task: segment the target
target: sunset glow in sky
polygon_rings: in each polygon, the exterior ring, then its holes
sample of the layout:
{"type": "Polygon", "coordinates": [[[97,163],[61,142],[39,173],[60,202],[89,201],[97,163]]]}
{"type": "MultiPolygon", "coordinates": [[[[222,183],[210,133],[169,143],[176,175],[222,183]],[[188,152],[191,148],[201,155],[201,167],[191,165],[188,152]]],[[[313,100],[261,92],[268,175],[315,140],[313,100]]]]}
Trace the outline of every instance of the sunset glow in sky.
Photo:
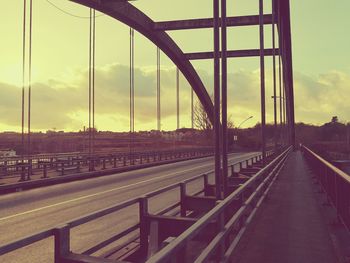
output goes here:
{"type": "MultiPolygon", "coordinates": [[[[61,9],[76,16],[66,14],[54,7],[46,0],[33,0],[33,51],[32,128],[36,131],[54,129],[71,131],[80,129],[88,124],[88,73],[87,75],[89,39],[89,9],[65,0],[49,0],[61,9]]],[[[319,124],[329,121],[336,114],[341,121],[350,121],[350,111],[348,107],[350,84],[350,57],[349,53],[350,39],[348,31],[350,24],[348,12],[350,8],[350,0],[331,1],[327,0],[291,0],[293,57],[296,121],[319,124]]],[[[107,16],[97,13],[96,68],[96,127],[101,130],[125,131],[129,129],[129,28],[121,23],[107,16]]],[[[22,28],[23,0],[13,0],[2,3],[0,10],[0,31],[1,35],[0,48],[0,131],[20,130],[21,118],[22,28]]],[[[246,123],[245,127],[253,125],[260,121],[259,58],[243,58],[229,60],[229,114],[236,125],[252,114],[253,119],[246,123]]],[[[135,106],[135,130],[147,130],[156,128],[156,47],[147,39],[136,32],[135,37],[135,106]]],[[[211,17],[212,13],[212,1],[194,0],[140,0],[132,3],[156,21],[179,19],[211,17]]],[[[162,53],[161,87],[162,93],[162,128],[166,130],[176,129],[175,68],[172,62],[162,53]]],[[[212,50],[212,30],[202,30],[169,32],[185,52],[212,50]]],[[[258,27],[230,28],[228,32],[228,49],[249,49],[258,48],[259,42],[258,27]]],[[[228,0],[228,16],[258,14],[258,0],[228,0]]],[[[181,127],[190,127],[190,88],[185,79],[181,77],[180,103],[181,127]]],[[[267,121],[273,122],[272,91],[272,58],[266,58],[266,81],[267,121]]],[[[213,66],[212,61],[193,62],[210,94],[212,93],[213,78],[212,73],[213,66]]],[[[271,26],[265,26],[266,47],[271,47],[271,26]]],[[[265,13],[271,13],[271,0],[265,0],[265,13]]]]}

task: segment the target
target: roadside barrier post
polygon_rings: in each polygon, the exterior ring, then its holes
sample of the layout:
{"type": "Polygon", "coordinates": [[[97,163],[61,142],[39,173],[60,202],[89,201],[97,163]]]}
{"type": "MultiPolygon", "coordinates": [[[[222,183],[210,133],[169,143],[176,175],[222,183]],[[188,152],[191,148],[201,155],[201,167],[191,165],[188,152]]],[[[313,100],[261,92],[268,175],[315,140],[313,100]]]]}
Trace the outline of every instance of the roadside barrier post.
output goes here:
{"type": "Polygon", "coordinates": [[[43,164],[43,177],[41,178],[47,178],[47,165],[45,164],[43,164]]]}
{"type": "Polygon", "coordinates": [[[7,176],[8,168],[8,161],[6,160],[5,159],[3,168],[4,174],[4,176],[7,176]]]}
{"type": "Polygon", "coordinates": [[[140,227],[140,252],[141,256],[147,256],[148,246],[148,233],[147,226],[146,217],[148,214],[148,199],[145,197],[141,197],[139,201],[139,207],[140,227]]]}
{"type": "Polygon", "coordinates": [[[27,179],[28,181],[31,180],[32,170],[32,160],[30,159],[28,164],[27,175],[27,179]]]}
{"type": "Polygon", "coordinates": [[[103,165],[102,170],[105,170],[106,168],[106,160],[107,159],[103,158],[103,165]]]}
{"type": "Polygon", "coordinates": [[[64,174],[64,162],[62,162],[61,165],[61,176],[65,175],[64,174]]]}
{"type": "Polygon", "coordinates": [[[63,225],[54,229],[54,241],[55,245],[54,254],[54,262],[57,263],[61,263],[63,260],[64,256],[68,255],[70,252],[70,230],[69,225],[63,225]]]}
{"type": "Polygon", "coordinates": [[[180,199],[181,205],[180,203],[181,211],[181,213],[180,211],[182,217],[186,217],[186,209],[185,205],[186,191],[186,184],[182,182],[181,184],[180,182],[180,199]]]}
{"type": "Polygon", "coordinates": [[[231,176],[232,176],[236,175],[234,173],[234,165],[231,165],[231,176]]]}

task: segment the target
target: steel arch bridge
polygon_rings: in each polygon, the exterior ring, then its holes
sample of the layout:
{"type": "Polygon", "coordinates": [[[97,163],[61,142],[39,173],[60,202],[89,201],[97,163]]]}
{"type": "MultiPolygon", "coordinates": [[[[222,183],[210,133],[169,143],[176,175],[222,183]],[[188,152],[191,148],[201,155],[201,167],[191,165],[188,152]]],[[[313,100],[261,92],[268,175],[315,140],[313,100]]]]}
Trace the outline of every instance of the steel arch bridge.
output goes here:
{"type": "MultiPolygon", "coordinates": [[[[272,0],[272,14],[264,15],[263,8],[263,0],[259,0],[259,15],[234,17],[226,17],[226,0],[221,0],[221,16],[219,0],[213,0],[213,18],[192,19],[186,20],[156,22],[125,0],[69,0],[99,11],[121,22],[138,31],[151,41],[169,57],[186,78],[202,104],[214,126],[215,154],[215,170],[209,172],[215,177],[215,184],[208,184],[208,173],[197,176],[145,195],[96,212],[51,229],[46,230],[0,247],[0,255],[6,253],[55,235],[55,262],[112,262],[99,260],[89,255],[135,230],[139,230],[139,241],[138,262],[147,260],[148,263],[169,262],[185,262],[181,256],[178,260],[175,255],[180,254],[187,241],[191,239],[206,227],[212,225],[215,218],[217,224],[213,227],[219,232],[195,262],[206,262],[220,248],[218,255],[220,262],[228,262],[226,254],[232,254],[234,241],[225,252],[227,230],[225,223],[226,212],[232,212],[236,206],[242,213],[242,218],[246,217],[245,210],[256,205],[258,192],[264,199],[267,182],[273,182],[295,143],[294,126],[294,99],[289,0],[272,0]],[[228,180],[242,179],[234,175],[234,164],[231,165],[231,177],[228,176],[227,145],[227,57],[253,57],[260,57],[262,154],[251,158],[246,160],[245,169],[242,161],[238,163],[240,171],[244,169],[248,178],[243,185],[241,183],[229,185],[228,180]],[[139,221],[136,225],[98,244],[81,254],[72,253],[70,249],[70,229],[92,220],[120,210],[134,204],[138,205],[139,221]],[[286,128],[287,141],[284,146],[290,146],[279,149],[275,143],[275,152],[265,150],[265,81],[264,56],[272,56],[274,60],[274,90],[276,91],[275,56],[282,62],[283,76],[279,74],[280,86],[283,81],[283,102],[286,113],[286,128]],[[214,51],[190,53],[184,53],[167,32],[171,30],[190,30],[200,28],[214,28],[214,51]],[[227,41],[226,28],[236,26],[260,26],[260,49],[248,50],[227,50],[227,41]],[[173,216],[164,217],[150,214],[148,208],[148,199],[159,194],[180,187],[180,204],[180,219],[173,216]],[[211,100],[201,79],[190,61],[197,59],[214,59],[214,104],[211,100]],[[191,196],[186,193],[186,184],[203,177],[204,186],[203,191],[204,196],[191,196]],[[273,48],[264,49],[264,27],[267,23],[273,26],[273,48]],[[195,211],[201,203],[205,208],[205,216],[196,218],[187,217],[187,210],[195,211]],[[160,240],[165,246],[164,250],[160,247],[158,229],[161,221],[163,229],[172,230],[160,237],[165,238],[177,236],[175,240],[160,240]],[[274,26],[278,28],[278,48],[275,48],[274,26]],[[220,61],[222,72],[220,82],[220,61]],[[220,48],[220,29],[221,27],[221,46],[220,48]],[[220,100],[220,91],[222,95],[222,104],[220,100]]],[[[276,107],[277,95],[275,91],[274,103],[275,129],[277,126],[277,111],[276,107]]],[[[237,217],[238,211],[230,220],[230,228],[234,229],[237,217]]],[[[282,100],[280,91],[280,108],[282,108],[282,100]]]]}
{"type": "MultiPolygon", "coordinates": [[[[282,60],[283,76],[283,107],[286,117],[286,129],[281,129],[281,134],[285,133],[287,144],[295,145],[293,75],[292,62],[290,16],[290,9],[289,0],[271,0],[272,6],[272,14],[264,16],[264,0],[259,0],[259,15],[253,16],[227,17],[226,12],[226,1],[213,0],[213,18],[194,19],[173,21],[156,22],[125,0],[69,0],[99,11],[116,19],[138,31],[150,40],[168,56],[183,74],[198,97],[213,125],[215,152],[215,176],[217,199],[221,196],[221,184],[224,190],[224,197],[227,183],[227,158],[228,148],[227,139],[228,135],[227,122],[227,57],[239,57],[260,56],[261,128],[262,155],[264,161],[266,156],[266,131],[265,64],[264,56],[273,56],[274,96],[274,134],[275,148],[278,143],[276,75],[276,56],[279,55],[279,65],[282,60]],[[214,51],[191,53],[185,54],[168,34],[168,30],[188,30],[200,28],[213,28],[214,38],[214,51]],[[227,50],[227,27],[236,26],[249,26],[259,26],[260,44],[260,49],[252,50],[227,50]],[[201,79],[190,61],[195,59],[214,59],[214,106],[201,79]],[[265,49],[264,38],[264,28],[265,24],[272,24],[272,49],[265,49]],[[279,45],[277,50],[275,43],[275,28],[277,24],[279,45]]],[[[282,80],[281,73],[281,67],[279,67],[280,99],[280,117],[282,111],[281,84],[282,80]]]]}
{"type": "MultiPolygon", "coordinates": [[[[203,83],[195,69],[189,61],[199,59],[214,59],[214,52],[184,53],[173,39],[169,35],[166,31],[175,30],[186,30],[202,28],[214,28],[214,18],[193,19],[174,21],[170,21],[156,22],[140,10],[125,0],[68,0],[99,11],[123,23],[136,30],[150,40],[166,54],[179,69],[187,80],[205,109],[211,121],[214,122],[214,106],[203,83]]],[[[271,15],[263,15],[263,25],[275,23],[278,29],[279,49],[264,49],[262,53],[261,50],[229,50],[225,53],[227,57],[241,57],[264,56],[280,55],[282,61],[283,73],[283,82],[285,91],[286,115],[287,119],[289,143],[294,144],[295,139],[294,128],[294,103],[293,80],[291,40],[289,0],[276,0],[273,9],[274,19],[271,15]]],[[[247,26],[256,26],[260,23],[258,15],[251,16],[227,17],[226,22],[228,27],[247,26]]]]}

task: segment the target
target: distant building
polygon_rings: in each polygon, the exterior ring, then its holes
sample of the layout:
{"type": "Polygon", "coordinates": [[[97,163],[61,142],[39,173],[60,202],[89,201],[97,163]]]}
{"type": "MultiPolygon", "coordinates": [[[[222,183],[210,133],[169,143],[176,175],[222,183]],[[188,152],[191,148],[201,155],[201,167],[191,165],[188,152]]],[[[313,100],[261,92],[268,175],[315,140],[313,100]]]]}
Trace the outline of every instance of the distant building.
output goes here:
{"type": "Polygon", "coordinates": [[[16,134],[16,132],[12,131],[5,131],[1,133],[11,135],[16,134]]]}
{"type": "Polygon", "coordinates": [[[3,157],[1,158],[6,157],[12,157],[16,156],[16,151],[12,149],[0,149],[0,158],[3,157]]]}
{"type": "Polygon", "coordinates": [[[48,130],[47,129],[46,134],[54,134],[57,132],[54,130],[48,130]]]}
{"type": "Polygon", "coordinates": [[[194,133],[192,134],[197,133],[197,130],[192,128],[191,128],[180,128],[176,130],[176,132],[181,133],[194,133]]]}

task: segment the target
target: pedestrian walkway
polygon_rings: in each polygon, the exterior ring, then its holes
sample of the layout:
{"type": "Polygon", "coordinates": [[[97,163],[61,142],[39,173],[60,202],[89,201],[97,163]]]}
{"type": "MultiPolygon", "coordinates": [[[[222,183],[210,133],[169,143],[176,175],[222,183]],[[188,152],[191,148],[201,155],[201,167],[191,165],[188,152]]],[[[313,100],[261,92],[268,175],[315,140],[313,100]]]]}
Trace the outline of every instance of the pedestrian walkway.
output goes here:
{"type": "Polygon", "coordinates": [[[291,154],[285,166],[270,192],[268,198],[263,204],[245,234],[237,249],[234,262],[247,263],[333,263],[338,261],[329,231],[329,224],[322,213],[322,206],[318,200],[321,196],[317,192],[317,188],[312,179],[312,175],[300,151],[291,153],[291,154]]]}

